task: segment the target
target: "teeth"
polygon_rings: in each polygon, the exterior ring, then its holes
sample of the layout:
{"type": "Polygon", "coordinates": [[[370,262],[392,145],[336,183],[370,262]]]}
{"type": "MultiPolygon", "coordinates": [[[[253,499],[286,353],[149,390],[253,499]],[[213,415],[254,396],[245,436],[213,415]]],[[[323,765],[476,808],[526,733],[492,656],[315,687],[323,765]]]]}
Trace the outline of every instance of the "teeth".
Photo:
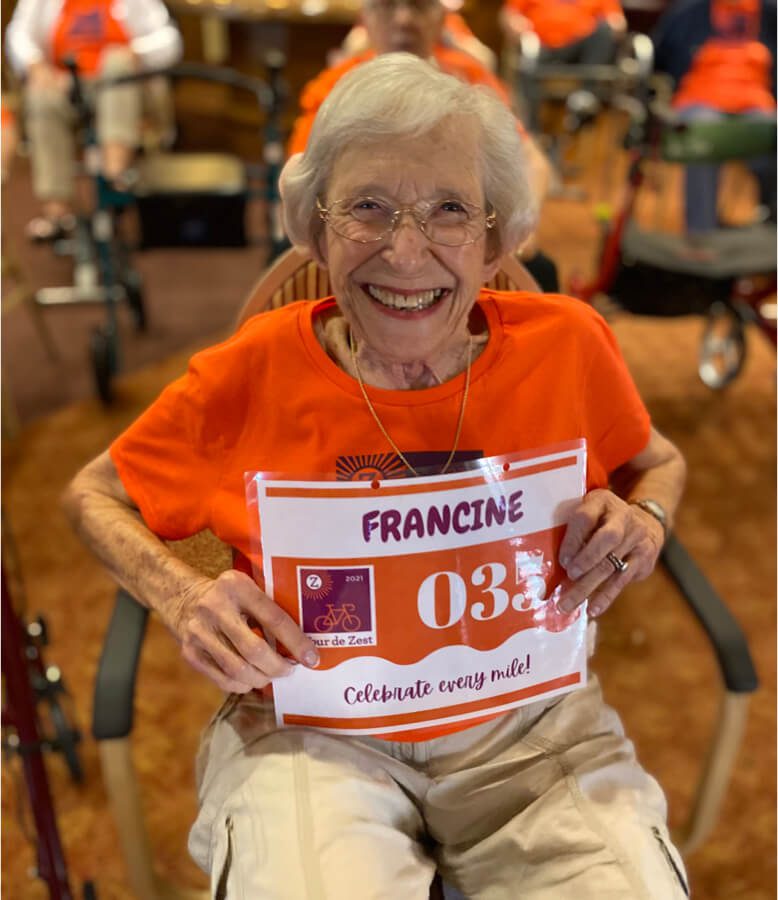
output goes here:
{"type": "Polygon", "coordinates": [[[387,289],[368,284],[367,292],[375,299],[384,305],[394,309],[419,311],[428,308],[441,298],[446,289],[442,288],[424,291],[410,295],[397,294],[387,289]]]}

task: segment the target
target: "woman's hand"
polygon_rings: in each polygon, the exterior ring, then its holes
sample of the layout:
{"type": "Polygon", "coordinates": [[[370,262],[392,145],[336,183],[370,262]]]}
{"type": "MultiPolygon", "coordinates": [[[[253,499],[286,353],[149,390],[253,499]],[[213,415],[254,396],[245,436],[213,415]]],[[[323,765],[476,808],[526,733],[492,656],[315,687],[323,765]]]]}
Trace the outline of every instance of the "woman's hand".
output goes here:
{"type": "Polygon", "coordinates": [[[572,582],[558,604],[563,611],[571,612],[588,597],[590,615],[597,616],[603,613],[629,583],[644,579],[653,572],[664,542],[664,529],[657,520],[638,506],[630,505],[610,490],[597,489],[588,493],[570,518],[559,552],[559,559],[572,582]],[[619,572],[608,558],[609,552],[628,564],[625,571],[619,572]]]}
{"type": "Polygon", "coordinates": [[[243,693],[266,686],[272,679],[289,675],[295,664],[280,654],[248,625],[248,620],[256,622],[265,634],[271,636],[284,645],[297,660],[312,668],[318,664],[319,658],[314,644],[287,613],[271,600],[247,575],[233,570],[223,573],[216,579],[199,579],[186,592],[167,623],[180,642],[183,658],[226,692],[243,693]]]}

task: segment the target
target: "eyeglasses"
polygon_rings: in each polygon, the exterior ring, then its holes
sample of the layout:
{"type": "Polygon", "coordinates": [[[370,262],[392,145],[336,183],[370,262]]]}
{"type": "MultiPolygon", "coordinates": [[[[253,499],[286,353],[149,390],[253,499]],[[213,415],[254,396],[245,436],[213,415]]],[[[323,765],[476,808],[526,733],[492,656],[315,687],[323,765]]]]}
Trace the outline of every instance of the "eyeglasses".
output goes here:
{"type": "Polygon", "coordinates": [[[426,13],[439,6],[439,0],[370,0],[366,5],[368,9],[372,10],[379,14],[388,16],[394,13],[401,7],[406,7],[413,12],[420,13],[426,13]]]}
{"type": "Polygon", "coordinates": [[[481,208],[456,199],[447,199],[405,207],[395,208],[386,201],[371,197],[357,197],[336,201],[325,208],[317,197],[318,216],[339,235],[362,244],[381,241],[394,231],[404,213],[410,214],[423,234],[432,242],[447,246],[460,246],[474,243],[489,229],[493,228],[496,222],[495,212],[485,213],[481,208]]]}

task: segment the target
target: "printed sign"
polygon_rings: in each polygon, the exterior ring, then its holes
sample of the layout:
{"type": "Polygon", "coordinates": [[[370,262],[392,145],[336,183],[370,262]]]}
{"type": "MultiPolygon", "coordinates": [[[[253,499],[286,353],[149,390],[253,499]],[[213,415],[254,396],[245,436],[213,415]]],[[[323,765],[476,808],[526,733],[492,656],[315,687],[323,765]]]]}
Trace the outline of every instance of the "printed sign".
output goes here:
{"type": "Polygon", "coordinates": [[[540,451],[478,461],[469,471],[426,477],[366,482],[285,481],[251,472],[246,480],[251,510],[255,510],[266,590],[301,626],[319,648],[321,663],[314,671],[301,666],[273,686],[278,724],[313,726],[338,733],[408,737],[423,730],[485,717],[583,686],[586,679],[586,619],[582,609],[564,616],[556,606],[566,576],[556,560],[564,526],[585,489],[585,443],[578,441],[540,451]]]}

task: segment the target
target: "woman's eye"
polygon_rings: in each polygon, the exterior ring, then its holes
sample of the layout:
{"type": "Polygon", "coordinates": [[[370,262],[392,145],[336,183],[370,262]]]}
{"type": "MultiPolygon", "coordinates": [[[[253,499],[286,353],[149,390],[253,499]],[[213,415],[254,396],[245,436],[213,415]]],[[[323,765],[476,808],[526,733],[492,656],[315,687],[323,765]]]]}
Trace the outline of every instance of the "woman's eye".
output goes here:
{"type": "Polygon", "coordinates": [[[448,200],[440,203],[431,211],[431,218],[441,221],[450,221],[463,222],[469,219],[469,213],[464,204],[459,201],[453,200],[448,200]]]}
{"type": "Polygon", "coordinates": [[[362,211],[371,211],[380,210],[381,208],[380,204],[373,200],[365,199],[353,202],[352,209],[362,211]]]}

